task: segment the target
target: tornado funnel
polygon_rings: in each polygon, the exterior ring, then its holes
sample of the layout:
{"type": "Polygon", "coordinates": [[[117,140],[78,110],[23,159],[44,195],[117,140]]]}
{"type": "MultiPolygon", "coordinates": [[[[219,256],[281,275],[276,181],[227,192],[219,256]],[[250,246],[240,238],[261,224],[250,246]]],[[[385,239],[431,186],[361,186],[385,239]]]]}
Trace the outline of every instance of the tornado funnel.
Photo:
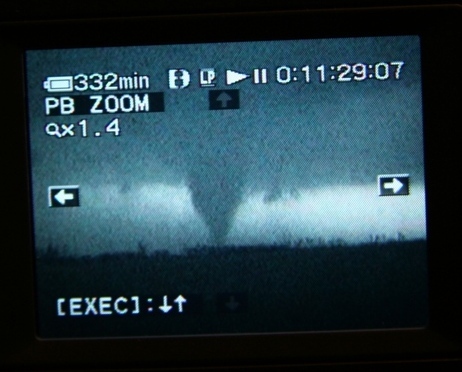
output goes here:
{"type": "Polygon", "coordinates": [[[232,226],[235,212],[241,201],[242,197],[244,175],[236,164],[232,164],[224,159],[214,159],[214,162],[204,162],[198,165],[189,173],[189,186],[194,207],[208,227],[212,238],[215,245],[220,246],[226,244],[226,238],[228,233],[232,226]]]}

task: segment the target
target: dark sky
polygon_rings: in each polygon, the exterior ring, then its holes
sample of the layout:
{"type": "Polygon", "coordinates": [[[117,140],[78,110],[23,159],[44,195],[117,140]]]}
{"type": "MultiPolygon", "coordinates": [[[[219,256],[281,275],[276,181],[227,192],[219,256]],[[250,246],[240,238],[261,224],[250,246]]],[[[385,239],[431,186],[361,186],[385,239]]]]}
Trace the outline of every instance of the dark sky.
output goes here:
{"type": "MultiPolygon", "coordinates": [[[[36,238],[39,250],[49,244],[64,247],[73,254],[135,249],[140,241],[150,249],[168,249],[175,252],[197,244],[232,244],[269,243],[306,238],[345,239],[358,242],[380,233],[394,238],[399,232],[412,237],[425,237],[425,228],[419,38],[399,37],[246,43],[36,51],[27,53],[27,71],[36,238]],[[149,75],[150,90],[129,93],[164,92],[165,112],[45,116],[44,97],[74,96],[80,93],[47,93],[41,84],[48,77],[110,72],[123,76],[149,75]],[[390,79],[341,82],[330,79],[338,65],[362,63],[366,65],[404,61],[398,80],[391,65],[390,79]],[[103,130],[105,125],[117,117],[120,123],[120,137],[105,132],[100,136],[55,138],[46,134],[44,128],[47,123],[70,124],[86,118],[90,133],[103,130]],[[409,173],[412,187],[410,196],[377,197],[377,175],[409,173]],[[81,206],[77,208],[47,208],[48,186],[79,185],[81,206]],[[240,108],[235,110],[209,110],[209,89],[239,89],[240,108]],[[254,68],[268,68],[268,83],[255,85],[250,78],[230,86],[225,86],[225,69],[251,74],[254,68]],[[191,73],[191,84],[185,89],[168,89],[168,69],[185,68],[191,73]],[[216,68],[218,86],[210,88],[199,87],[198,72],[202,68],[216,68]],[[274,79],[278,66],[289,66],[296,81],[281,85],[274,79]],[[316,66],[326,65],[326,82],[321,84],[316,66]],[[301,67],[310,66],[310,83],[305,82],[301,67]]],[[[81,94],[122,94],[118,92],[95,92],[90,90],[81,94]]]]}

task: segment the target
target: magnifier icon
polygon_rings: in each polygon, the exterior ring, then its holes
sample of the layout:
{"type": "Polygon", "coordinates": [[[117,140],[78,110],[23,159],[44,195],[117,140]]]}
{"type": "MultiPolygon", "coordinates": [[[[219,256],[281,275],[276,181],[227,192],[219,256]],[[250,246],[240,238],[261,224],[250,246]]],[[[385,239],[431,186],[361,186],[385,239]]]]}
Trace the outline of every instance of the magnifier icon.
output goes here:
{"type": "Polygon", "coordinates": [[[47,135],[52,136],[56,136],[57,138],[61,138],[62,136],[60,132],[60,128],[58,124],[54,123],[50,123],[45,126],[45,131],[47,135]]]}

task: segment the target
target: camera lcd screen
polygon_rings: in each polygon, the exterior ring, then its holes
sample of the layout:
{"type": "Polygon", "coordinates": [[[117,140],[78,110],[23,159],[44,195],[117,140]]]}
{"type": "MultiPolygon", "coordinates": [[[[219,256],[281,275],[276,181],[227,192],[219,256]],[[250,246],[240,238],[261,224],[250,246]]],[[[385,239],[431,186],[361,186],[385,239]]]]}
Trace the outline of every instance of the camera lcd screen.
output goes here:
{"type": "Polygon", "coordinates": [[[38,336],[46,338],[119,337],[297,332],[426,327],[428,320],[427,260],[420,43],[418,36],[377,37],[40,50],[26,51],[26,71],[34,235],[38,336]]]}

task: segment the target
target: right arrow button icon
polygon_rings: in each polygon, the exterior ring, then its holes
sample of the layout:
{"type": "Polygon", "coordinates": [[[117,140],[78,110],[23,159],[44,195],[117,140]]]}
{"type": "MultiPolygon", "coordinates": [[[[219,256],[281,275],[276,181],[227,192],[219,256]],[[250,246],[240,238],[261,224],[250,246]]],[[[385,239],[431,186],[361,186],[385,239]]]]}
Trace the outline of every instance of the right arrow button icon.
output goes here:
{"type": "Polygon", "coordinates": [[[378,196],[390,196],[409,195],[409,174],[390,174],[388,175],[379,175],[377,181],[378,179],[378,196]]]}
{"type": "Polygon", "coordinates": [[[394,177],[392,181],[393,182],[385,182],[384,184],[384,188],[393,190],[393,194],[395,194],[401,190],[404,185],[404,184],[394,177]]]}

